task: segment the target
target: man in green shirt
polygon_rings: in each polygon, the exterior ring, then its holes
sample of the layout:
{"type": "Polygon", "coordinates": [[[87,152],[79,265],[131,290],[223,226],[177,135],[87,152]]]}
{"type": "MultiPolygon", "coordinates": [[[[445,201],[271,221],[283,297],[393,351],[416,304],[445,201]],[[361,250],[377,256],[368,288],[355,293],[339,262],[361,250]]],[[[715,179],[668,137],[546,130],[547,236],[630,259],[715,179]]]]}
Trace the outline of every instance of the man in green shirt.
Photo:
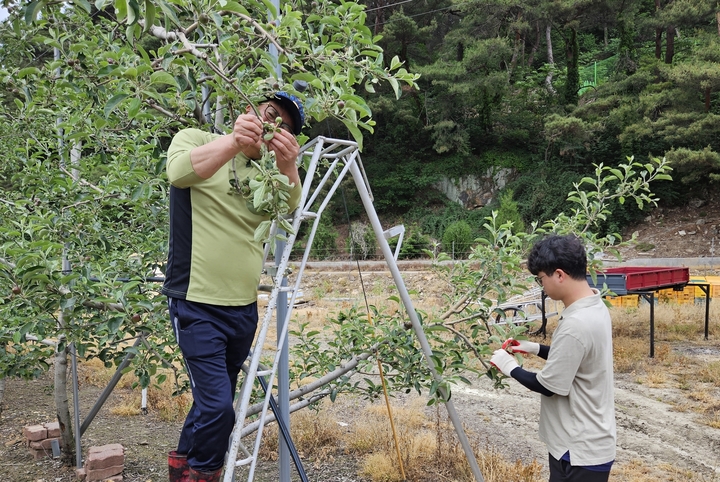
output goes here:
{"type": "Polygon", "coordinates": [[[193,393],[193,403],[182,430],[177,450],[169,453],[170,482],[219,481],[235,418],[233,399],[239,371],[251,348],[257,325],[257,290],[263,262],[263,246],[254,240],[255,229],[266,217],[250,212],[244,197],[234,191],[230,181],[256,177],[258,173],[249,160],[260,158],[262,142],[275,153],[277,169],[294,184],[288,203],[293,210],[299,205],[301,190],[297,161],[299,146],[295,138],[304,124],[303,102],[287,92],[276,92],[258,105],[259,118],[249,105],[245,113],[237,117],[231,134],[217,135],[194,129],[184,129],[175,136],[168,150],[167,172],[170,183],[170,231],[168,264],[162,292],[167,296],[170,315],[175,335],[184,357],[193,393]],[[275,124],[278,117],[283,118],[279,129],[269,141],[263,140],[263,121],[275,124]]]}

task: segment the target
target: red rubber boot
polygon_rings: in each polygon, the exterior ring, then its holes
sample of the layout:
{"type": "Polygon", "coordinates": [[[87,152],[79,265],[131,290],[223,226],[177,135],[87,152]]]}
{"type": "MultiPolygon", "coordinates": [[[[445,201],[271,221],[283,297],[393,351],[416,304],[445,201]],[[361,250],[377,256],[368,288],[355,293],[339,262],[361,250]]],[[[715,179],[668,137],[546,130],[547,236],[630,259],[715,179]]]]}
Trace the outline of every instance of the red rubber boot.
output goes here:
{"type": "Polygon", "coordinates": [[[190,468],[189,471],[189,482],[221,482],[222,473],[223,469],[222,468],[212,472],[200,472],[190,468]]]}
{"type": "Polygon", "coordinates": [[[169,482],[189,482],[189,473],[190,469],[187,460],[187,456],[178,454],[175,450],[168,453],[168,462],[169,482]]]}

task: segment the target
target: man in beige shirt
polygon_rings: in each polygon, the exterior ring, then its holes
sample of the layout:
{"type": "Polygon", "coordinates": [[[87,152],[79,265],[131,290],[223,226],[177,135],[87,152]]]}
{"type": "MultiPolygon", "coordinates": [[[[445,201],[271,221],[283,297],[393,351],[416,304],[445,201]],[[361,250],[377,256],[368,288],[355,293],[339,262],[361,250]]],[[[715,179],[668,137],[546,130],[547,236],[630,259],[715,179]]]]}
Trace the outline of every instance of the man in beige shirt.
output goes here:
{"type": "Polygon", "coordinates": [[[607,482],[615,458],[616,434],[613,388],[612,332],[610,315],[597,290],[590,288],[586,278],[587,258],[582,242],[574,235],[560,236],[552,235],[534,245],[528,258],[528,268],[548,296],[563,303],[565,307],[553,337],[551,346],[528,341],[509,340],[509,349],[515,353],[534,354],[548,361],[538,374],[521,369],[513,356],[503,349],[496,350],[491,361],[502,373],[515,379],[527,388],[542,394],[539,430],[540,439],[548,446],[550,475],[549,482],[607,482]]]}

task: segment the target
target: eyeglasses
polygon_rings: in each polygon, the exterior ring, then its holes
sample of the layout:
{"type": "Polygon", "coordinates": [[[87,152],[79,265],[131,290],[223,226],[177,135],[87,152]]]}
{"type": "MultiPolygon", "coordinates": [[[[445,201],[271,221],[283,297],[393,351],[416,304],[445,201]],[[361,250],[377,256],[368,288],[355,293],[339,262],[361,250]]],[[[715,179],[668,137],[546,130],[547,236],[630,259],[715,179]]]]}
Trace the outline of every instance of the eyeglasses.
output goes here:
{"type": "MultiPolygon", "coordinates": [[[[266,106],[263,115],[265,121],[275,125],[277,117],[281,117],[277,110],[270,104],[265,104],[266,106]]],[[[284,122],[282,122],[279,127],[284,130],[292,134],[293,133],[292,129],[290,125],[284,122]]]]}
{"type": "Polygon", "coordinates": [[[543,287],[543,283],[542,281],[547,275],[543,276],[535,276],[534,278],[537,283],[539,286],[543,287]]]}

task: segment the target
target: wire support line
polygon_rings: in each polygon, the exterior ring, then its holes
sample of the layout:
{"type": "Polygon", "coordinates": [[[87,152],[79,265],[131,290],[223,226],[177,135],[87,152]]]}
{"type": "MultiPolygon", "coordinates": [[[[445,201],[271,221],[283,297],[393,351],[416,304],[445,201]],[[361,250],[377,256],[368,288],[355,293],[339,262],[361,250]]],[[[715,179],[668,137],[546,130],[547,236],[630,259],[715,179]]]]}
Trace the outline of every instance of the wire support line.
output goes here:
{"type": "Polygon", "coordinates": [[[397,6],[402,4],[411,2],[416,0],[405,0],[391,4],[386,5],[372,8],[370,9],[366,9],[365,11],[366,13],[383,9],[397,6]]]}
{"type": "MultiPolygon", "coordinates": [[[[381,359],[377,350],[375,350],[376,359],[387,411],[393,437],[394,445],[402,478],[403,482],[407,480],[401,455],[399,441],[394,421],[391,405],[389,399],[388,390],[381,359]]],[[[361,287],[366,308],[367,317],[370,326],[374,326],[363,277],[358,258],[355,259],[361,287]]],[[[342,188],[342,195],[348,226],[351,226],[348,208],[344,188],[342,188]]],[[[352,232],[350,238],[354,246],[352,232]]]]}

